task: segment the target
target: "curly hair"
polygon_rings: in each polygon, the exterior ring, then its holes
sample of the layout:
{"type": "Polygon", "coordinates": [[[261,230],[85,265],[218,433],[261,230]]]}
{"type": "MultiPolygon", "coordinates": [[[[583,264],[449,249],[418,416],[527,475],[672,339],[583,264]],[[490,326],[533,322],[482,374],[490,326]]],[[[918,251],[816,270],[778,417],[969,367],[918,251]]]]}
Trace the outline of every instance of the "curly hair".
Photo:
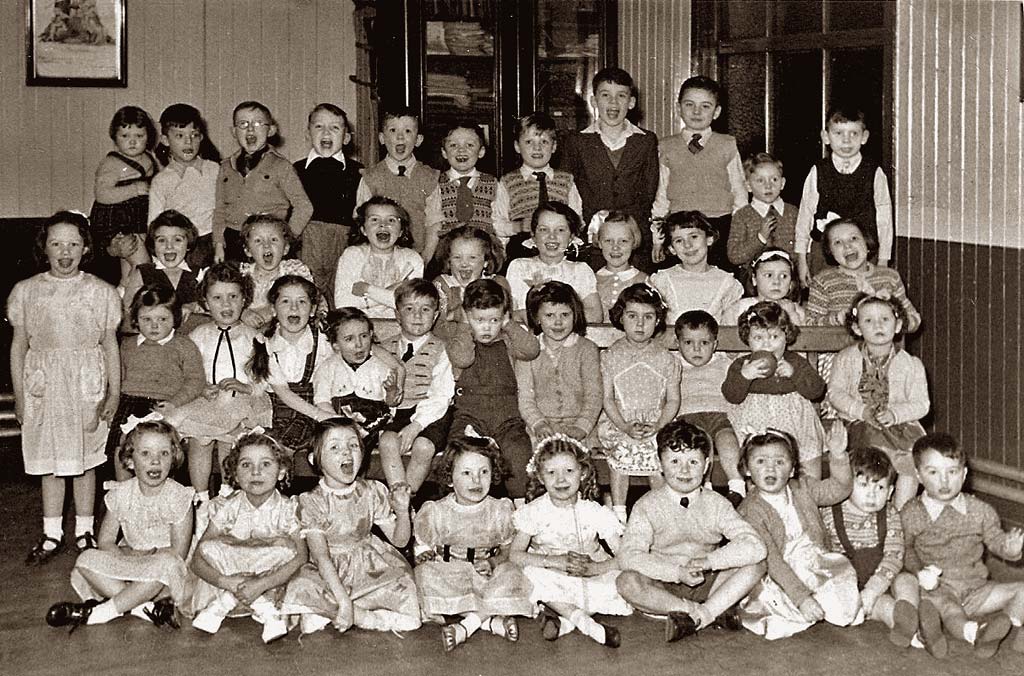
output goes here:
{"type": "Polygon", "coordinates": [[[163,420],[151,420],[140,423],[128,433],[117,454],[117,459],[125,468],[132,457],[136,445],[143,434],[150,433],[166,436],[170,441],[172,456],[172,472],[182,465],[185,459],[184,443],[175,428],[169,423],[163,420]]]}
{"type": "Polygon", "coordinates": [[[212,285],[219,282],[237,284],[242,294],[243,302],[243,310],[252,304],[254,296],[254,283],[251,277],[241,273],[237,263],[226,261],[215,264],[208,269],[201,286],[200,302],[205,309],[209,310],[206,299],[212,285]]]}
{"type": "Polygon", "coordinates": [[[827,263],[832,266],[837,266],[838,262],[832,253],[829,243],[829,237],[832,231],[837,227],[844,225],[850,225],[856,227],[861,234],[866,244],[869,260],[876,261],[879,250],[879,243],[876,234],[871,229],[863,227],[858,221],[848,218],[839,218],[831,221],[825,225],[822,237],[822,252],[827,263]]]}
{"type": "Polygon", "coordinates": [[[481,278],[472,282],[466,286],[463,295],[463,307],[466,311],[473,310],[485,310],[498,308],[507,313],[511,304],[507,292],[503,286],[493,279],[481,278]]]}
{"type": "Polygon", "coordinates": [[[892,312],[896,320],[901,323],[900,330],[895,333],[899,335],[906,324],[906,314],[902,305],[892,296],[884,298],[874,294],[859,292],[851,302],[850,311],[846,313],[845,323],[848,331],[861,341],[863,337],[853,328],[858,325],[858,316],[861,309],[866,306],[876,304],[888,307],[892,312]]]}
{"type": "Polygon", "coordinates": [[[449,439],[448,444],[435,470],[438,483],[443,486],[451,486],[453,481],[453,468],[456,461],[462,455],[473,453],[486,457],[490,461],[492,486],[503,482],[512,474],[500,449],[494,440],[487,437],[482,438],[459,435],[449,439]]]}
{"type": "Polygon", "coordinates": [[[395,200],[381,195],[372,197],[358,207],[354,227],[350,229],[348,245],[353,246],[370,243],[363,229],[366,224],[367,215],[370,208],[376,206],[385,206],[393,209],[400,222],[401,230],[395,245],[399,247],[412,248],[414,245],[411,228],[411,221],[408,211],[395,200]]]}
{"type": "Polygon", "coordinates": [[[581,470],[580,483],[580,494],[583,499],[594,500],[598,498],[599,492],[595,468],[589,452],[578,442],[573,442],[556,436],[541,440],[536,445],[531,461],[536,469],[530,474],[526,492],[527,499],[532,500],[544,494],[546,489],[540,477],[544,463],[548,460],[559,455],[569,455],[575,459],[581,470]]]}
{"type": "Polygon", "coordinates": [[[343,428],[352,430],[358,442],[363,459],[361,463],[358,475],[363,476],[368,468],[369,463],[365,462],[366,458],[366,450],[362,435],[362,430],[359,424],[354,420],[345,416],[336,416],[317,422],[314,440],[308,459],[312,469],[319,475],[323,475],[320,466],[320,460],[326,437],[331,430],[343,428]]]}
{"type": "Polygon", "coordinates": [[[677,211],[668,215],[665,219],[661,221],[659,227],[667,248],[671,242],[674,231],[678,229],[697,229],[702,231],[709,237],[717,241],[718,237],[718,231],[710,222],[705,215],[698,211],[677,211]]]}
{"type": "Polygon", "coordinates": [[[147,284],[138,289],[131,302],[129,313],[132,328],[138,329],[138,316],[141,309],[150,307],[167,306],[172,314],[174,328],[179,328],[182,321],[182,308],[175,290],[160,284],[147,284]]]}
{"type": "Polygon", "coordinates": [[[660,293],[654,288],[644,283],[636,283],[626,288],[622,291],[610,310],[609,315],[610,322],[616,329],[623,330],[622,317],[628,303],[634,303],[647,305],[655,309],[656,315],[656,324],[653,336],[658,336],[666,329],[667,307],[660,293]]]}
{"type": "Polygon", "coordinates": [[[70,225],[77,229],[83,242],[83,251],[80,263],[85,263],[91,258],[93,245],[88,218],[84,214],[67,210],[61,210],[46,219],[37,232],[34,240],[33,253],[38,265],[45,267],[49,264],[46,252],[46,243],[49,236],[49,229],[56,225],[70,225]]]}
{"type": "Polygon", "coordinates": [[[145,242],[146,248],[150,255],[155,257],[155,233],[157,229],[163,227],[180,229],[185,232],[187,242],[186,251],[190,251],[200,236],[196,227],[187,216],[173,209],[168,209],[157,215],[148,227],[145,242]]]}
{"type": "Polygon", "coordinates": [[[248,247],[248,240],[250,235],[255,228],[260,225],[270,225],[275,226],[279,229],[286,246],[286,253],[295,242],[295,237],[285,220],[265,213],[251,215],[244,221],[240,231],[241,237],[248,247]]]}
{"type": "Polygon", "coordinates": [[[503,266],[505,259],[505,254],[500,242],[495,236],[475,226],[469,225],[463,225],[453,229],[442,236],[439,241],[433,259],[440,264],[442,274],[451,274],[450,261],[452,247],[457,240],[479,242],[483,249],[485,262],[484,273],[496,273],[503,266]]]}
{"type": "Polygon", "coordinates": [[[236,489],[240,488],[237,479],[237,471],[242,449],[253,446],[264,446],[270,449],[279,467],[285,470],[285,474],[277,483],[277,488],[284,489],[289,485],[292,474],[292,453],[287,450],[275,439],[266,433],[253,431],[240,436],[234,443],[222,462],[223,478],[226,483],[236,489]]]}
{"type": "Polygon", "coordinates": [[[108,134],[111,140],[116,140],[117,131],[124,127],[136,126],[142,128],[147,134],[146,150],[152,150],[157,143],[157,133],[155,125],[149,114],[141,108],[129,105],[119,108],[112,118],[108,130],[108,134]]]}
{"type": "Polygon", "coordinates": [[[573,313],[573,321],[572,332],[582,336],[586,335],[587,325],[583,303],[574,289],[567,284],[557,281],[550,281],[540,285],[532,287],[527,293],[526,304],[528,327],[536,334],[542,333],[538,316],[541,306],[545,303],[567,305],[573,313]]]}
{"type": "Polygon", "coordinates": [[[789,315],[779,304],[772,301],[762,301],[755,304],[740,315],[738,322],[738,333],[740,338],[744,343],[749,345],[749,338],[752,329],[781,329],[785,332],[787,346],[793,344],[799,336],[800,329],[792,320],[789,315]]]}
{"type": "Polygon", "coordinates": [[[706,459],[711,457],[712,449],[712,443],[710,438],[704,430],[688,422],[681,417],[678,417],[668,423],[657,433],[656,440],[660,455],[667,452],[684,452],[690,450],[700,451],[706,459]]]}
{"type": "Polygon", "coordinates": [[[794,476],[799,476],[800,470],[799,454],[796,439],[789,433],[778,430],[771,429],[749,435],[744,441],[741,450],[739,462],[739,468],[742,473],[749,473],[749,459],[754,450],[774,444],[781,444],[786,450],[792,465],[794,476]]]}
{"type": "Polygon", "coordinates": [[[531,216],[530,231],[532,234],[536,234],[536,230],[539,224],[541,214],[546,213],[551,213],[563,217],[567,222],[572,237],[579,236],[583,226],[581,218],[573,209],[563,202],[555,200],[549,200],[538,205],[531,216]]]}
{"type": "Polygon", "coordinates": [[[863,476],[873,481],[887,480],[891,485],[896,477],[896,471],[891,461],[884,451],[874,446],[868,446],[860,448],[855,448],[849,454],[852,476],[863,476]]]}

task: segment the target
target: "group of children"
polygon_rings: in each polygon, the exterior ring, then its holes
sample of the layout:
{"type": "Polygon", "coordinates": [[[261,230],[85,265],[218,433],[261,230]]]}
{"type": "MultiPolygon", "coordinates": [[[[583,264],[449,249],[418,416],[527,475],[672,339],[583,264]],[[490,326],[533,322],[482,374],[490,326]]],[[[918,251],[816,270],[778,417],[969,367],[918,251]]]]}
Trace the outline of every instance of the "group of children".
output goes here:
{"type": "Polygon", "coordinates": [[[264,641],[327,627],[411,631],[425,621],[441,623],[444,648],[450,651],[481,629],[515,642],[519,617],[537,617],[548,641],[577,629],[606,647],[621,644],[618,629],[592,617],[640,612],[662,619],[669,642],[715,625],[780,639],[822,620],[844,626],[872,618],[888,625],[892,642],[946,655],[949,635],[990,656],[1015,626],[1012,648],[1024,651],[1024,583],[991,583],[981,554],[1020,559],[1024,533],[1001,531],[994,509],[962,492],[966,454],[946,435],[926,435],[919,421],[930,409],[924,367],[901,346],[922,320],[890,267],[892,225],[884,173],[859,152],[869,133],[857,111],[830,111],[822,137],[832,152],[808,176],[799,210],[781,201],[782,164],[763,152],[741,164],[733,138],[710,129],[721,110],[717,83],[701,76],[683,82],[677,104],[685,131],[660,142],[628,120],[636,85],[623,70],[609,67],[593,78],[595,124],[565,139],[559,170],[550,164],[558,145],[550,117],[534,112],[518,122],[515,145],[523,167],[498,179],[475,169],[487,142],[475,124],[456,124],[443,139],[444,173],[417,162],[418,118],[408,109],[385,114],[379,138],[388,156],[367,170],[344,154],[350,138],[345,112],[331,104],[318,104],[309,115],[310,153],[292,165],[272,148],[278,129],[267,107],[252,100],[237,105],[231,123],[240,150],[219,163],[198,110],[176,103],[160,116],[160,160],[150,155],[157,129],[140,108],[118,110],[109,132],[117,148],[99,165],[92,216],[59,211],[41,228],[35,247],[47,271],[18,284],[8,301],[16,414],[21,424],[26,473],[42,476],[43,536],[26,560],[34,566],[62,553],[65,477],[73,477],[76,563],[71,582],[83,602],[55,604],[46,617],[53,627],[103,623],[127,613],[173,627],[183,612],[198,630],[215,633],[226,616],[250,615],[262,624],[264,641]],[[816,367],[791,349],[802,326],[847,326],[856,341],[816,367]],[[110,457],[114,472],[101,528],[94,530],[95,472],[110,457]],[[751,353],[732,358],[717,350],[719,324],[735,325],[751,353]],[[606,320],[622,333],[603,353],[586,335],[587,325],[606,320]],[[293,474],[316,474],[320,483],[295,498],[282,493],[293,474]],[[648,476],[652,487],[626,514],[630,476],[648,476]],[[610,495],[602,504],[597,485],[599,460],[608,462],[610,495]],[[424,502],[423,484],[432,477],[447,497],[424,502]],[[711,491],[709,473],[716,458],[727,485],[711,491]],[[187,459],[190,489],[169,477],[187,459]],[[80,269],[91,255],[109,284],[80,269]],[[215,465],[224,480],[220,496],[209,494],[215,465]]]}

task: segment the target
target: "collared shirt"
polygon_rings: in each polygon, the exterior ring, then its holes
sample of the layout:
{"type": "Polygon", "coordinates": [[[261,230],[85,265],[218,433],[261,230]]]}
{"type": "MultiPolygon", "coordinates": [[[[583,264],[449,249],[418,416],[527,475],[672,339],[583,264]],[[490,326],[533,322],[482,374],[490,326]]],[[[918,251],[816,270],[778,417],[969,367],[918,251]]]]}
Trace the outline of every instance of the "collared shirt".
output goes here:
{"type": "MultiPolygon", "coordinates": [[[[741,159],[739,153],[729,160],[726,169],[730,188],[730,192],[733,196],[733,213],[747,205],[748,195],[741,159]]],[[[658,189],[652,207],[652,218],[662,218],[668,215],[670,206],[667,189],[669,184],[670,170],[664,162],[659,162],[659,180],[658,189]]],[[[688,145],[694,134],[700,134],[700,141],[702,146],[706,145],[708,140],[714,133],[710,128],[697,132],[684,128],[681,132],[688,145]]]]}
{"type": "Polygon", "coordinates": [[[580,132],[583,133],[594,133],[599,134],[604,145],[611,151],[617,151],[625,146],[629,137],[635,134],[644,134],[645,132],[627,119],[624,122],[624,131],[615,139],[610,138],[601,128],[599,120],[596,120],[580,132]]]}
{"type": "Polygon", "coordinates": [[[921,495],[921,500],[931,520],[934,521],[938,519],[942,512],[947,506],[951,507],[965,516],[967,515],[967,503],[963,493],[958,494],[951,502],[943,502],[930,497],[926,493],[921,495]]]}
{"type": "MultiPolygon", "coordinates": [[[[419,424],[424,429],[430,424],[442,418],[448,409],[455,394],[455,380],[453,370],[446,350],[442,349],[437,362],[433,368],[431,381],[424,399],[417,403],[415,412],[411,417],[411,421],[419,424]]],[[[409,341],[404,335],[399,336],[398,347],[398,359],[404,354],[408,345],[412,344],[414,355],[427,341],[432,335],[429,333],[409,341]]]]}
{"type": "MultiPolygon", "coordinates": [[[[435,227],[439,227],[444,220],[443,211],[441,205],[441,198],[440,181],[438,184],[426,199],[425,208],[425,222],[428,229],[435,227]]],[[[463,174],[460,173],[453,168],[449,168],[445,173],[449,181],[456,182],[467,175],[470,179],[466,186],[472,191],[476,187],[480,174],[479,170],[473,167],[470,172],[463,174]]]]}
{"type": "MultiPolygon", "coordinates": [[[[324,156],[319,155],[314,149],[311,149],[307,155],[304,167],[308,168],[313,161],[324,156]]],[[[346,167],[347,165],[343,150],[339,150],[338,152],[331,156],[324,158],[327,159],[333,159],[341,163],[342,167],[346,167]]]]}
{"type": "MultiPolygon", "coordinates": [[[[165,345],[173,339],[175,334],[175,330],[173,328],[170,333],[164,338],[158,341],[154,341],[161,346],[165,345]]],[[[140,346],[145,342],[146,342],[150,339],[145,338],[142,334],[138,334],[136,338],[136,344],[140,346]]]]}
{"type": "MultiPolygon", "coordinates": [[[[405,161],[401,163],[394,160],[390,155],[386,155],[383,161],[386,166],[391,173],[397,176],[399,174],[398,169],[400,165],[405,167],[405,176],[409,177],[418,162],[415,156],[411,156],[405,161]]],[[[373,193],[371,189],[364,178],[361,178],[357,188],[355,204],[357,208],[373,197],[373,193]]]]}
{"type": "Polygon", "coordinates": [[[771,203],[766,203],[754,198],[751,199],[750,206],[763,218],[767,217],[770,208],[774,206],[780,217],[784,210],[785,204],[782,198],[780,197],[771,203]]]}
{"type": "Polygon", "coordinates": [[[547,354],[551,357],[557,359],[557,351],[564,347],[570,348],[576,345],[580,337],[578,333],[572,332],[561,342],[552,346],[542,333],[538,338],[542,354],[547,354]]]}
{"type": "Polygon", "coordinates": [[[212,231],[213,212],[216,204],[216,189],[219,170],[219,164],[210,160],[201,159],[191,164],[183,164],[172,158],[169,164],[154,177],[150,187],[147,219],[150,223],[163,211],[173,209],[185,215],[196,227],[200,236],[209,235],[212,231]]]}
{"type": "MultiPolygon", "coordinates": [[[[164,265],[158,257],[153,262],[156,270],[164,270],[171,269],[164,265]]],[[[184,271],[193,272],[187,262],[183,260],[176,268],[184,271]]]]}
{"type": "MultiPolygon", "coordinates": [[[[499,180],[496,188],[494,200],[492,204],[492,217],[496,233],[503,244],[507,244],[509,238],[519,232],[519,226],[511,221],[509,216],[510,198],[508,191],[503,182],[499,180]]],[[[522,164],[518,170],[524,179],[531,180],[536,180],[535,173],[543,171],[550,180],[554,177],[554,169],[548,164],[541,168],[535,169],[522,164]]],[[[568,199],[568,206],[582,218],[582,198],[574,182],[570,188],[568,199]]]]}

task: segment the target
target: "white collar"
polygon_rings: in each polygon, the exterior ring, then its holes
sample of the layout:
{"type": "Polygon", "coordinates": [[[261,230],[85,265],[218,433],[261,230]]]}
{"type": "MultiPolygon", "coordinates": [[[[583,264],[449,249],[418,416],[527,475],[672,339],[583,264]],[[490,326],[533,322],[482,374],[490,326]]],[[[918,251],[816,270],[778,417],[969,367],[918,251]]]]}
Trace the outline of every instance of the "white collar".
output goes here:
{"type": "MultiPolygon", "coordinates": [[[[158,270],[165,270],[169,269],[161,261],[158,256],[154,261],[155,268],[158,270]]],[[[192,271],[186,260],[182,260],[181,264],[176,267],[184,271],[192,272],[192,271]]]]}
{"type": "Polygon", "coordinates": [[[276,330],[267,343],[269,351],[275,352],[287,350],[293,350],[307,354],[312,351],[313,345],[312,329],[307,325],[302,335],[297,342],[292,342],[288,340],[280,334],[280,329],[276,330]]]}
{"type": "Polygon", "coordinates": [[[840,174],[851,174],[855,172],[860,165],[862,160],[862,155],[859,151],[853,158],[841,158],[832,153],[831,160],[834,167],[840,174]]]}
{"type": "Polygon", "coordinates": [[[703,146],[706,146],[708,140],[714,133],[710,127],[706,129],[698,131],[687,128],[683,128],[682,133],[688,143],[696,133],[700,135],[700,141],[703,146]]]}
{"type": "Polygon", "coordinates": [[[616,151],[624,147],[630,136],[644,133],[644,131],[627,119],[624,119],[624,131],[617,137],[613,139],[605,133],[601,128],[599,120],[595,120],[586,128],[580,133],[595,133],[599,135],[603,143],[609,150],[616,151]]]}
{"type": "Polygon", "coordinates": [[[521,165],[519,170],[523,178],[530,180],[535,180],[534,174],[537,172],[543,172],[550,178],[554,176],[554,171],[550,164],[544,166],[543,168],[535,169],[524,164],[521,165]]]}
{"type": "MultiPolygon", "coordinates": [[[[204,170],[208,164],[205,159],[198,157],[192,164],[183,163],[172,157],[170,159],[167,166],[174,171],[182,178],[189,169],[196,171],[201,175],[205,175],[204,170]]],[[[219,165],[212,163],[217,167],[219,172],[219,165]]]]}
{"type": "Polygon", "coordinates": [[[967,502],[962,492],[951,501],[947,503],[936,500],[926,494],[922,494],[921,500],[931,520],[934,521],[938,519],[942,512],[947,506],[951,507],[963,515],[967,516],[967,502]]]}
{"type": "MultiPolygon", "coordinates": [[[[173,328],[170,333],[163,339],[156,341],[160,346],[166,345],[173,338],[175,334],[175,330],[173,328]]],[[[141,333],[137,335],[136,342],[136,346],[141,346],[147,340],[141,333]]]]}
{"type": "Polygon", "coordinates": [[[428,339],[432,335],[428,332],[427,334],[411,340],[406,338],[403,334],[400,334],[400,341],[399,339],[400,346],[404,350],[405,346],[412,344],[415,353],[428,339]]]}
{"type": "Polygon", "coordinates": [[[357,480],[347,486],[339,488],[333,488],[327,485],[325,478],[321,478],[319,482],[319,487],[326,493],[337,496],[346,496],[352,493],[355,489],[357,480]]]}
{"type": "Polygon", "coordinates": [[[775,207],[776,210],[781,216],[784,211],[785,204],[781,196],[769,204],[761,201],[755,198],[751,198],[750,205],[762,218],[766,217],[770,207],[775,207]]]}
{"type": "MultiPolygon", "coordinates": [[[[580,338],[579,334],[572,332],[554,349],[559,349],[565,347],[574,347],[580,338]]],[[[540,344],[543,351],[553,353],[554,351],[542,333],[538,338],[540,344]]]]}
{"type": "Polygon", "coordinates": [[[702,492],[702,487],[698,486],[695,490],[688,493],[681,493],[670,486],[666,484],[665,488],[676,504],[678,505],[681,498],[686,498],[691,502],[702,492]]]}
{"type": "MultiPolygon", "coordinates": [[[[308,168],[313,161],[321,156],[315,150],[311,149],[307,156],[304,168],[308,168]]],[[[333,156],[329,156],[329,159],[334,159],[341,163],[342,167],[346,167],[346,160],[342,149],[337,152],[333,156]]]]}
{"type": "Polygon", "coordinates": [[[461,178],[468,177],[471,179],[470,183],[480,175],[479,170],[474,166],[468,173],[462,174],[453,168],[449,168],[446,173],[449,181],[456,182],[461,178]]]}
{"type": "MultiPolygon", "coordinates": [[[[386,155],[384,161],[390,172],[397,176],[400,163],[395,160],[388,155],[386,155]]],[[[406,177],[410,176],[414,168],[418,163],[415,156],[411,156],[404,162],[400,164],[406,168],[405,175],[406,177]]]]}
{"type": "Polygon", "coordinates": [[[640,272],[635,267],[631,266],[621,271],[611,271],[606,268],[608,267],[603,267],[597,271],[596,276],[614,277],[616,281],[623,282],[627,281],[636,276],[640,272]]]}

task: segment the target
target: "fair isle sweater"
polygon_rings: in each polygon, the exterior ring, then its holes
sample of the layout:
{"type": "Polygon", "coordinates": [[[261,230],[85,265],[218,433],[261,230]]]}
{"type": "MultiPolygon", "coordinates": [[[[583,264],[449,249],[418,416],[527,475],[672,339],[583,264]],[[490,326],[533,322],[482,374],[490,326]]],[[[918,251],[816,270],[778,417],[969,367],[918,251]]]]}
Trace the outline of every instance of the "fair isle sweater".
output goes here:
{"type": "Polygon", "coordinates": [[[868,270],[861,279],[840,267],[830,267],[816,274],[810,282],[808,300],[805,307],[808,325],[841,326],[845,324],[845,314],[850,310],[854,298],[862,291],[875,294],[886,291],[902,306],[906,318],[903,328],[904,335],[914,333],[920,325],[922,317],[908,297],[902,280],[898,272],[892,269],[868,263],[868,270]]]}

